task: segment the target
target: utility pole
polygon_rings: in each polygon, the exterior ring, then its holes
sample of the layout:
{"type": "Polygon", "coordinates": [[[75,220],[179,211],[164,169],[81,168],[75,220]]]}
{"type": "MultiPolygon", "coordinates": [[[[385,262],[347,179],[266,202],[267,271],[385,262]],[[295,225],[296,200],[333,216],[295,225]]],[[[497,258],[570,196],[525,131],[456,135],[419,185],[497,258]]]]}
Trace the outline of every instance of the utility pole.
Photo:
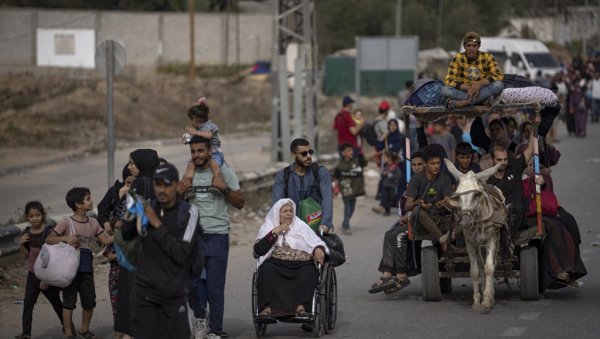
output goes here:
{"type": "Polygon", "coordinates": [[[294,123],[294,136],[304,136],[318,152],[318,136],[316,106],[316,92],[314,87],[316,82],[317,66],[316,17],[315,4],[316,0],[273,0],[274,21],[273,52],[271,72],[273,98],[272,103],[272,133],[271,144],[272,148],[271,157],[273,162],[288,160],[288,148],[292,134],[289,123],[294,123]],[[293,73],[289,74],[287,67],[287,50],[290,43],[296,43],[298,47],[298,53],[294,63],[295,68],[293,73]],[[293,120],[290,115],[290,89],[287,82],[289,78],[294,78],[293,103],[293,120]]]}
{"type": "Polygon", "coordinates": [[[401,34],[402,13],[402,0],[397,0],[396,3],[396,16],[395,25],[396,23],[395,30],[395,36],[400,36],[401,34]]]}
{"type": "Polygon", "coordinates": [[[194,18],[195,14],[194,1],[196,0],[188,0],[189,13],[190,17],[189,19],[190,23],[190,61],[189,78],[193,80],[195,77],[195,48],[194,39],[195,41],[194,34],[195,29],[194,18]]]}
{"type": "MultiPolygon", "coordinates": [[[[588,31],[585,30],[581,33],[583,33],[582,40],[582,53],[585,58],[587,55],[587,45],[588,35],[588,31]]],[[[589,18],[591,13],[589,11],[588,4],[588,0],[585,0],[585,15],[589,18]]],[[[587,17],[586,20],[584,21],[587,21],[587,17]]]]}
{"type": "Polygon", "coordinates": [[[442,41],[442,27],[443,7],[443,0],[438,0],[438,15],[437,26],[436,43],[437,47],[441,47],[442,41]]]}

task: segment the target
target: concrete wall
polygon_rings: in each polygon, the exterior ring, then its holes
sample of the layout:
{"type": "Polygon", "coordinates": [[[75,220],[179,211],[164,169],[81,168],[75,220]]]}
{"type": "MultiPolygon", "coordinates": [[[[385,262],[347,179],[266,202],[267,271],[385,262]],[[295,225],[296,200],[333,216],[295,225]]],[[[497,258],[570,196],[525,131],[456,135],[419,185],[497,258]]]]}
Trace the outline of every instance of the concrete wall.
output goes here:
{"type": "Polygon", "coordinates": [[[580,6],[578,7],[568,7],[566,11],[555,16],[539,17],[528,17],[511,19],[510,23],[516,28],[518,32],[522,32],[527,29],[534,34],[537,39],[548,42],[555,42],[562,45],[575,41],[580,41],[587,37],[588,39],[600,34],[600,6],[580,6]]]}
{"type": "MultiPolygon", "coordinates": [[[[36,31],[37,27],[50,28],[87,28],[95,30],[97,44],[108,39],[115,39],[126,47],[128,64],[144,66],[152,66],[168,63],[184,63],[189,62],[190,49],[189,44],[189,17],[188,13],[134,12],[99,11],[0,8],[0,66],[35,66],[36,57],[36,31]]],[[[239,14],[239,24],[236,15],[216,14],[195,14],[195,58],[197,64],[224,64],[228,54],[227,61],[232,64],[238,60],[243,64],[250,64],[257,60],[267,60],[271,58],[273,29],[271,16],[260,14],[239,14]]]]}

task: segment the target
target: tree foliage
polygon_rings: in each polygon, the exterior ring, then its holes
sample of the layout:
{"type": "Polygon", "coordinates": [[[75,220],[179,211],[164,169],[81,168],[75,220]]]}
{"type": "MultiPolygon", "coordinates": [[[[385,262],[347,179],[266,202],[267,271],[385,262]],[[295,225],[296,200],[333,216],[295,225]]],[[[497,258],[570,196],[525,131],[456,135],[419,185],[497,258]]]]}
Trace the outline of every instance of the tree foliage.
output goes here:
{"type": "MultiPolygon", "coordinates": [[[[0,0],[0,7],[6,6],[23,7],[54,8],[93,9],[116,10],[143,11],[188,11],[188,0],[103,0],[99,1],[79,0],[0,0]]],[[[227,7],[228,1],[232,8],[236,8],[237,0],[195,0],[195,10],[208,11],[224,11],[227,7]]]]}
{"type": "MultiPolygon", "coordinates": [[[[438,45],[449,50],[456,50],[460,45],[461,39],[465,32],[473,30],[483,35],[496,35],[507,23],[510,17],[530,15],[530,16],[551,15],[564,11],[567,6],[578,6],[586,4],[584,0],[532,0],[525,2],[521,0],[402,0],[401,35],[419,35],[421,48],[431,48],[438,45]]],[[[319,52],[326,54],[342,49],[355,47],[355,36],[388,35],[395,35],[396,0],[317,0],[319,52]]]]}

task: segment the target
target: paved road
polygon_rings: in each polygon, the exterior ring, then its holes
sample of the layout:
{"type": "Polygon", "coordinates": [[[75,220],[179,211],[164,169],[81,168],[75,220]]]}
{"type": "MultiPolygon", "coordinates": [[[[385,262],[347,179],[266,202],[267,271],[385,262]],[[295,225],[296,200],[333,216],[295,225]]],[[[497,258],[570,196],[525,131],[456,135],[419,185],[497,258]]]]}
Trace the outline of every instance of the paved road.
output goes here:
{"type": "MultiPolygon", "coordinates": [[[[600,276],[597,269],[600,263],[600,230],[596,227],[598,193],[600,189],[600,125],[590,125],[587,139],[563,138],[558,146],[563,155],[559,165],[553,172],[556,191],[562,205],[576,216],[580,224],[583,241],[581,245],[582,256],[589,272],[582,280],[584,284],[580,289],[566,289],[546,292],[539,301],[527,302],[519,300],[519,288],[515,281],[508,287],[502,284],[496,284],[496,305],[489,316],[471,312],[471,287],[468,279],[454,279],[454,293],[444,296],[441,302],[422,302],[420,277],[413,278],[411,285],[393,300],[381,295],[368,295],[367,288],[378,276],[376,269],[380,259],[382,235],[395,219],[372,214],[370,208],[375,204],[371,198],[359,199],[356,215],[352,221],[354,235],[343,237],[348,257],[347,263],[337,269],[339,284],[339,298],[338,328],[331,338],[468,338],[503,337],[540,338],[598,338],[600,333],[600,276]]],[[[250,298],[251,276],[254,265],[249,246],[232,246],[226,291],[225,329],[233,338],[252,338],[254,334],[250,313],[250,298]]],[[[36,319],[40,319],[43,312],[47,314],[44,320],[35,320],[35,338],[59,338],[60,330],[47,305],[43,303],[36,312],[36,319]]],[[[6,338],[18,331],[19,305],[4,303],[0,308],[0,338],[6,338]]],[[[98,288],[100,301],[92,326],[104,338],[110,338],[110,313],[104,286],[98,288]]],[[[267,329],[267,338],[296,338],[304,336],[298,325],[276,324],[267,329]]],[[[335,224],[340,225],[342,203],[338,198],[335,202],[335,224]]]]}
{"type": "MultiPolygon", "coordinates": [[[[0,224],[7,222],[11,219],[17,220],[21,216],[23,207],[28,200],[40,200],[50,211],[49,215],[70,212],[63,198],[71,187],[80,186],[89,187],[96,204],[100,202],[107,188],[107,159],[105,154],[91,155],[72,161],[58,163],[26,170],[0,178],[0,224]]],[[[270,135],[266,133],[261,133],[253,136],[223,138],[223,149],[226,160],[234,170],[241,172],[264,170],[270,162],[270,135]]],[[[177,165],[182,175],[189,157],[189,147],[180,143],[149,142],[136,144],[136,146],[118,150],[115,154],[115,177],[120,179],[123,166],[127,163],[131,151],[138,148],[151,148],[156,149],[160,156],[177,165]]]]}

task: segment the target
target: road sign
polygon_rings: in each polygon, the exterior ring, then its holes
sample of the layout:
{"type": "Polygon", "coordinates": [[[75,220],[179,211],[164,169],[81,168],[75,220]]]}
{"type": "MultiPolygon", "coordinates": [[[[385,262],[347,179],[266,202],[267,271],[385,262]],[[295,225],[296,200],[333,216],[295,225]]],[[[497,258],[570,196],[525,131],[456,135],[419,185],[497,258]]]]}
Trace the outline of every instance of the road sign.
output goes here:
{"type": "Polygon", "coordinates": [[[104,77],[108,77],[108,71],[107,67],[108,61],[108,57],[111,47],[114,52],[113,65],[113,75],[117,75],[120,74],[126,64],[126,51],[123,45],[116,41],[112,40],[106,40],[99,44],[96,49],[95,58],[96,70],[104,77]]]}

